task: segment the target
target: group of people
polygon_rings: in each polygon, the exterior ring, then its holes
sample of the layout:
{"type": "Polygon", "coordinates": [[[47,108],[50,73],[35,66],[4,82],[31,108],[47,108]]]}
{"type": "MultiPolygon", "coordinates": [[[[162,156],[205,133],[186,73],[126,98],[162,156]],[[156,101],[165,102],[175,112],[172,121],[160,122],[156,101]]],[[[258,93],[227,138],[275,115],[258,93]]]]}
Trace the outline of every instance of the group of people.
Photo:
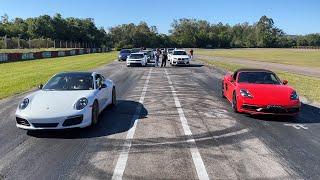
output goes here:
{"type": "MultiPolygon", "coordinates": [[[[161,64],[161,68],[164,67],[166,67],[166,63],[168,59],[167,49],[164,49],[162,53],[161,49],[157,48],[154,55],[155,59],[155,67],[158,67],[159,59],[160,61],[160,57],[162,54],[161,64]]],[[[191,49],[190,52],[190,57],[192,60],[193,56],[193,49],[191,49]]]]}
{"type": "Polygon", "coordinates": [[[166,67],[166,63],[168,59],[168,55],[166,50],[165,48],[163,52],[162,53],[161,49],[158,48],[154,53],[156,54],[154,54],[155,58],[155,67],[156,67],[160,66],[158,65],[159,63],[160,57],[162,54],[162,58],[161,61],[162,59],[161,66],[162,67],[166,67]]]}

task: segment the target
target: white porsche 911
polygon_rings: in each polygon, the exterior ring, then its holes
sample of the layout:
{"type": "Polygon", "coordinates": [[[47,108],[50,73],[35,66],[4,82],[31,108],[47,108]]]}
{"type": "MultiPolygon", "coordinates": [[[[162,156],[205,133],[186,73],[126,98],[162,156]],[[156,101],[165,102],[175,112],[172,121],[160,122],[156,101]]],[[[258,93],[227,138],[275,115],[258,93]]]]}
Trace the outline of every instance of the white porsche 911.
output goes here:
{"type": "Polygon", "coordinates": [[[116,105],[116,92],[115,85],[112,80],[106,79],[100,74],[95,72],[67,72],[54,75],[44,86],[40,85],[39,90],[25,97],[19,105],[16,111],[16,127],[28,130],[49,129],[83,128],[91,125],[95,125],[98,121],[98,117],[102,110],[109,105],[116,105]]]}

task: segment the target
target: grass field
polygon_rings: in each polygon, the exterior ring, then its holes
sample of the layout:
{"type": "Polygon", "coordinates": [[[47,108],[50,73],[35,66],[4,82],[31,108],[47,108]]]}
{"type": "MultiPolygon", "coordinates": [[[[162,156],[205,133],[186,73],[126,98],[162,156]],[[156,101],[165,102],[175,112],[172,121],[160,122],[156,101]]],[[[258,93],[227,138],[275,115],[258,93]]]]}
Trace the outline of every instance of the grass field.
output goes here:
{"type": "Polygon", "coordinates": [[[195,52],[196,55],[204,55],[221,57],[238,58],[242,58],[252,60],[277,63],[295,65],[300,66],[311,67],[315,67],[320,68],[320,50],[314,50],[292,49],[277,49],[273,48],[269,49],[248,48],[246,49],[217,49],[213,50],[203,49],[196,49],[195,52]]]}
{"type": "Polygon", "coordinates": [[[8,63],[0,64],[0,90],[0,99],[19,93],[23,92],[38,86],[39,84],[44,83],[53,75],[58,72],[65,71],[82,71],[91,69],[111,62],[117,58],[117,52],[114,51],[106,53],[99,53],[83,55],[55,58],[37,60],[16,62],[12,63],[8,63]]]}
{"type": "Polygon", "coordinates": [[[0,49],[0,53],[26,53],[33,52],[48,51],[58,51],[60,50],[65,51],[75,49],[73,48],[38,48],[38,49],[36,48],[34,49],[0,49]]]}
{"type": "MultiPolygon", "coordinates": [[[[295,88],[299,94],[305,97],[309,100],[313,101],[320,102],[320,79],[306,76],[293,74],[284,72],[276,72],[279,77],[283,80],[287,80],[289,81],[289,85],[295,88]]],[[[203,61],[207,63],[208,64],[215,66],[219,68],[225,69],[232,72],[240,68],[244,68],[246,67],[236,64],[227,63],[219,61],[214,61],[203,59],[200,60],[203,61]]]]}

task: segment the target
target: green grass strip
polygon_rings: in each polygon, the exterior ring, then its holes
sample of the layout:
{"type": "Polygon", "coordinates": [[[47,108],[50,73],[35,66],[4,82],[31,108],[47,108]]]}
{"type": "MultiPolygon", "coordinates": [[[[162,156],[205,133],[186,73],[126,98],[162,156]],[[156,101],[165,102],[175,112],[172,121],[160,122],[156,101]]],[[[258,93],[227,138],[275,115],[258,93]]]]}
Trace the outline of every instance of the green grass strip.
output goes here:
{"type": "Polygon", "coordinates": [[[33,88],[37,87],[40,83],[45,83],[50,77],[59,72],[66,71],[84,71],[88,70],[107,64],[111,62],[117,58],[117,52],[113,51],[114,52],[103,53],[99,53],[82,55],[65,57],[36,60],[24,61],[0,64],[0,90],[0,99],[11,96],[15,94],[21,93],[33,88]]]}

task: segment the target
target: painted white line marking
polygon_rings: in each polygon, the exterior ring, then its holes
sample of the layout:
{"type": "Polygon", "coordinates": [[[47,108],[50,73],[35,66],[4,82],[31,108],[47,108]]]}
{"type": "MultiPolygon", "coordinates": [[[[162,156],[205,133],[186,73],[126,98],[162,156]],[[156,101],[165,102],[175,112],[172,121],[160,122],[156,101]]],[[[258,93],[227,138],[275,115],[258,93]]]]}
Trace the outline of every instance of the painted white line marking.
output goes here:
{"type": "Polygon", "coordinates": [[[119,156],[118,160],[113,173],[112,179],[115,180],[122,179],[123,174],[126,166],[130,149],[137,124],[139,120],[140,112],[142,108],[142,104],[143,104],[146,93],[152,70],[152,67],[149,72],[142,91],[139,102],[140,103],[136,109],[135,113],[131,121],[131,123],[134,123],[132,127],[128,132],[126,137],[126,141],[123,147],[122,151],[119,156]]]}
{"type": "Polygon", "coordinates": [[[198,177],[200,180],[204,180],[209,179],[205,166],[202,159],[199,151],[196,145],[194,138],[192,137],[192,133],[189,127],[187,120],[185,116],[179,100],[177,96],[176,92],[173,86],[173,84],[168,73],[166,69],[165,70],[165,71],[172,93],[175,103],[180,119],[183,129],[185,135],[190,137],[189,138],[187,141],[187,142],[193,145],[190,148],[190,150],[192,157],[196,170],[198,177]]]}
{"type": "Polygon", "coordinates": [[[293,128],[300,130],[298,129],[302,129],[306,130],[309,128],[302,124],[285,124],[283,125],[288,126],[295,127],[293,128]]]}

